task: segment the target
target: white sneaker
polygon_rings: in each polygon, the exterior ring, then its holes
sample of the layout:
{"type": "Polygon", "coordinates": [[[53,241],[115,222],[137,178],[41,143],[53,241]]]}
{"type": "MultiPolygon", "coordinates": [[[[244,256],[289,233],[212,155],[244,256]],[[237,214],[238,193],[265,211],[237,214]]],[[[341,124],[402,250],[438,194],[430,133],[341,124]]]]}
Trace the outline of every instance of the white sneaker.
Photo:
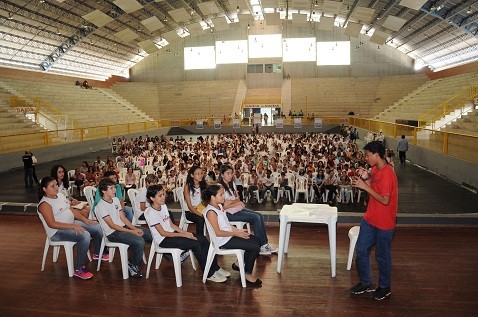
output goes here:
{"type": "Polygon", "coordinates": [[[260,254],[263,255],[269,255],[273,253],[277,253],[278,251],[278,249],[274,247],[267,243],[268,244],[263,245],[260,250],[260,254]],[[263,252],[265,253],[262,253],[263,252]]]}
{"type": "Polygon", "coordinates": [[[227,278],[221,275],[217,272],[215,272],[212,276],[207,278],[208,281],[210,281],[218,283],[224,282],[228,279],[227,278]]]}
{"type": "Polygon", "coordinates": [[[260,251],[259,254],[262,255],[271,255],[270,249],[269,251],[266,246],[269,244],[266,244],[260,247],[260,251]]]}
{"type": "Polygon", "coordinates": [[[228,277],[232,274],[231,273],[222,268],[221,268],[215,272],[224,277],[228,277]]]}

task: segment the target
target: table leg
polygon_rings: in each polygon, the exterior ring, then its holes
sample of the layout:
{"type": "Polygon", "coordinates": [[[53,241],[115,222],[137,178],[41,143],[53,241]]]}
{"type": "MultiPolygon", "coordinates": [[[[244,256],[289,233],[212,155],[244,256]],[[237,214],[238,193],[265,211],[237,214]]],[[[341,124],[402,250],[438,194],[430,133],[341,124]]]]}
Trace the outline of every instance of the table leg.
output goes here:
{"type": "Polygon", "coordinates": [[[277,273],[281,273],[282,262],[284,254],[284,247],[286,239],[286,233],[287,221],[286,217],[282,216],[280,216],[280,222],[279,243],[278,257],[277,268],[277,273]]]}
{"type": "Polygon", "coordinates": [[[333,221],[329,221],[328,223],[329,241],[330,253],[331,267],[331,271],[332,277],[336,277],[336,222],[333,221]]]}

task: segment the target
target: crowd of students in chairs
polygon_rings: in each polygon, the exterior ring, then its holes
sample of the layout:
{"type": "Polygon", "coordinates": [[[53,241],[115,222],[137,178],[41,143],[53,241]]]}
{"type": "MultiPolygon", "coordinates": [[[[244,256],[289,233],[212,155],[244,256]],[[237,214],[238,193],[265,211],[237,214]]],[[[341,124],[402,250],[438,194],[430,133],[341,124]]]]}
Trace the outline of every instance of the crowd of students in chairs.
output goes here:
{"type": "Polygon", "coordinates": [[[215,255],[234,253],[238,258],[231,268],[240,272],[242,285],[259,286],[262,282],[252,274],[255,261],[258,256],[276,253],[277,249],[269,244],[263,214],[246,208],[246,204],[262,203],[267,200],[277,204],[279,200],[296,201],[302,194],[307,202],[322,202],[334,204],[338,201],[349,203],[360,198],[360,193],[351,187],[350,180],[358,166],[364,166],[363,154],[349,137],[349,127],[345,127],[341,135],[314,133],[298,134],[214,135],[193,139],[157,137],[141,137],[129,140],[124,137],[114,141],[117,158],[108,157],[105,163],[99,157],[90,167],[86,161],[75,170],[67,171],[62,165],[52,167],[51,176],[42,178],[39,188],[38,212],[47,233],[42,270],[49,245],[58,248],[64,241],[65,250],[77,244],[77,256],[75,262],[70,258],[69,275],[89,280],[93,275],[86,267],[86,258],[98,261],[98,271],[102,261],[112,261],[115,248],[120,249],[123,277],[142,277],[141,262],[145,261],[144,250],[145,243],[152,243],[147,272],[155,254],[169,253],[174,261],[177,286],[181,285],[179,256],[192,253],[193,268],[196,259],[204,273],[202,281],[223,282],[232,274],[216,263],[215,255]],[[167,199],[181,202],[182,218],[176,223],[166,205],[167,199]],[[86,195],[89,205],[83,205],[72,196],[75,185],[79,196],[86,195]],[[186,230],[191,222],[196,224],[195,234],[186,230]],[[90,240],[94,246],[93,257],[89,252],[90,240]],[[131,202],[131,207],[125,205],[125,195],[131,202]]]}

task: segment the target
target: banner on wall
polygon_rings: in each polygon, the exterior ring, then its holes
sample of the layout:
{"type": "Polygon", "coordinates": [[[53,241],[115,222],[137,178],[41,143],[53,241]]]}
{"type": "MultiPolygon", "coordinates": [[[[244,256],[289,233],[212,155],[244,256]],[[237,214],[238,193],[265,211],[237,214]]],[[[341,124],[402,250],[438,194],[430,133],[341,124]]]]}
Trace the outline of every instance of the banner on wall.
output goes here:
{"type": "Polygon", "coordinates": [[[221,129],[221,125],[222,125],[221,119],[214,119],[214,129],[221,129]]]}
{"type": "Polygon", "coordinates": [[[196,122],[196,128],[199,129],[203,129],[203,119],[197,119],[196,122]]]}
{"type": "Polygon", "coordinates": [[[301,128],[302,126],[302,119],[300,118],[294,118],[294,128],[301,128]]]}
{"type": "Polygon", "coordinates": [[[275,124],[276,128],[283,128],[283,119],[281,118],[279,118],[275,120],[275,124]]]}
{"type": "Polygon", "coordinates": [[[282,106],[279,104],[243,104],[243,108],[279,108],[282,106]]]}
{"type": "Polygon", "coordinates": [[[232,118],[233,128],[234,129],[239,129],[240,127],[240,119],[236,118],[234,118],[233,120],[232,118]]]}
{"type": "Polygon", "coordinates": [[[322,118],[315,118],[314,121],[314,128],[322,128],[322,118]]]}

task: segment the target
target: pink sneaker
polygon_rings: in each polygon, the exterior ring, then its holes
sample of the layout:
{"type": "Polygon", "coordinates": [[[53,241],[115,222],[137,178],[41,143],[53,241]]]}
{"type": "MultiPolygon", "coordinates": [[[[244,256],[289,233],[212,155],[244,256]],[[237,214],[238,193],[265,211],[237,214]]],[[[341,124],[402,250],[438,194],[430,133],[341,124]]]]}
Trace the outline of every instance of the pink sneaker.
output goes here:
{"type": "Polygon", "coordinates": [[[91,279],[93,276],[93,274],[86,269],[84,265],[83,267],[82,267],[74,272],[74,276],[79,278],[85,280],[91,279]]]}
{"type": "MultiPolygon", "coordinates": [[[[102,256],[102,261],[109,261],[109,254],[105,254],[105,252],[102,256]]],[[[92,257],[94,261],[100,260],[99,259],[99,255],[97,254],[93,254],[93,257],[92,257]]]]}

